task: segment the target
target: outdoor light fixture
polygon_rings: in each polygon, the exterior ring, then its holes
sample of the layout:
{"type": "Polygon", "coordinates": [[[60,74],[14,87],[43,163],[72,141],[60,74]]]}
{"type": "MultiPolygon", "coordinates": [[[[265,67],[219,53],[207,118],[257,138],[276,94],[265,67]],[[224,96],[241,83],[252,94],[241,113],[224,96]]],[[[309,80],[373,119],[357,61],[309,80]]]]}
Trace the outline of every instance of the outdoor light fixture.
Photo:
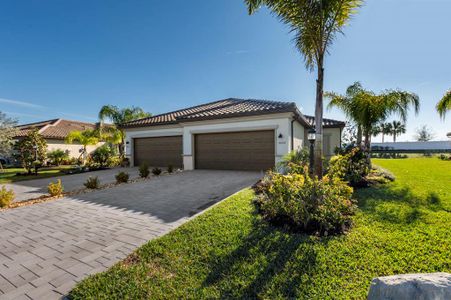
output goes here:
{"type": "Polygon", "coordinates": [[[281,132],[278,136],[279,139],[282,139],[283,137],[282,133],[281,132]]]}
{"type": "Polygon", "coordinates": [[[311,144],[313,144],[315,142],[316,138],[316,132],[314,128],[312,128],[308,130],[308,139],[311,144]]]}
{"type": "Polygon", "coordinates": [[[310,159],[309,172],[311,176],[313,176],[314,158],[314,143],[316,139],[316,132],[314,128],[310,128],[308,131],[308,135],[307,137],[310,143],[310,148],[309,155],[310,159]]]}

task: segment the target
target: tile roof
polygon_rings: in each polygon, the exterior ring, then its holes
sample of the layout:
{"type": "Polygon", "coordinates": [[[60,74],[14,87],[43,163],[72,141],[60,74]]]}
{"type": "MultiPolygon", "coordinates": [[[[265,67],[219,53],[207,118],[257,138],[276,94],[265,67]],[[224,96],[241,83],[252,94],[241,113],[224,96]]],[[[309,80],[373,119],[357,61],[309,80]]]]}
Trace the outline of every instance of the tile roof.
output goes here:
{"type": "MultiPolygon", "coordinates": [[[[161,125],[176,124],[181,122],[220,119],[226,118],[248,116],[288,112],[292,112],[301,123],[306,126],[312,126],[314,123],[314,118],[310,116],[304,116],[298,109],[294,102],[286,102],[262,100],[250,99],[243,99],[229,98],[175,111],[128,122],[122,125],[123,128],[139,127],[143,127],[161,125]]],[[[324,119],[324,127],[344,127],[345,123],[340,121],[328,119],[324,119]]]]}
{"type": "Polygon", "coordinates": [[[72,131],[81,131],[89,129],[94,129],[98,126],[94,123],[89,123],[77,121],[61,119],[54,119],[40,122],[26,124],[17,126],[19,131],[16,138],[20,137],[24,137],[33,130],[38,130],[41,135],[45,138],[50,139],[64,139],[72,131]]]}

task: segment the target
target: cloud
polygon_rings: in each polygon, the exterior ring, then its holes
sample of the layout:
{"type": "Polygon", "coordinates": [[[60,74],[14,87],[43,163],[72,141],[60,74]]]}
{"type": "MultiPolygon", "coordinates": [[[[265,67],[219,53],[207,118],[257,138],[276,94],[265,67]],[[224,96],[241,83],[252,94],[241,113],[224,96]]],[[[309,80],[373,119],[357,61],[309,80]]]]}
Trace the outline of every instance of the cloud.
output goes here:
{"type": "Polygon", "coordinates": [[[31,108],[35,108],[42,109],[46,107],[39,105],[28,102],[16,100],[1,98],[0,99],[0,103],[8,104],[16,106],[26,107],[31,108]]]}

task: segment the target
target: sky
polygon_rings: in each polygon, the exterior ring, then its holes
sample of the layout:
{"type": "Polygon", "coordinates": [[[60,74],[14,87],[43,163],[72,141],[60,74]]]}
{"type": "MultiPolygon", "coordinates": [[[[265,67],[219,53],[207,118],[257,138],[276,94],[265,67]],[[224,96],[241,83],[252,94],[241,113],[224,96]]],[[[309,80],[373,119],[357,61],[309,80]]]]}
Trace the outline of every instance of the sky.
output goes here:
{"type": "MultiPolygon", "coordinates": [[[[294,101],[304,114],[312,115],[314,111],[315,93],[315,74],[305,69],[302,57],[295,48],[290,31],[265,9],[249,17],[243,0],[141,0],[63,0],[1,0],[0,5],[0,111],[17,118],[22,123],[58,118],[97,122],[97,115],[101,105],[112,104],[121,107],[138,106],[154,114],[162,113],[229,97],[294,101]]],[[[420,114],[410,113],[407,123],[407,133],[396,140],[401,141],[413,140],[416,129],[425,124],[435,133],[435,140],[446,140],[446,132],[451,131],[451,112],[445,121],[441,120],[435,110],[435,105],[451,86],[451,45],[449,16],[451,12],[451,0],[368,0],[333,44],[325,64],[325,90],[343,93],[347,86],[359,80],[366,88],[377,92],[397,88],[417,93],[422,101],[420,114]]],[[[338,110],[325,110],[325,117],[345,120],[344,115],[338,110]]]]}

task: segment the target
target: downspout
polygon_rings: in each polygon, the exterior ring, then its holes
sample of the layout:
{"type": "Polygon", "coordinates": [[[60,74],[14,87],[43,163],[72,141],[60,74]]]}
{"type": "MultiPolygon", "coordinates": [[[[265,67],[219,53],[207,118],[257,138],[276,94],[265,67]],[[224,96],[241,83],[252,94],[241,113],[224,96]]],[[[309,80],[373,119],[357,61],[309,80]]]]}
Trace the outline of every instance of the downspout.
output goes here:
{"type": "Polygon", "coordinates": [[[294,149],[294,124],[295,120],[294,117],[291,121],[291,151],[295,150],[294,149]]]}

